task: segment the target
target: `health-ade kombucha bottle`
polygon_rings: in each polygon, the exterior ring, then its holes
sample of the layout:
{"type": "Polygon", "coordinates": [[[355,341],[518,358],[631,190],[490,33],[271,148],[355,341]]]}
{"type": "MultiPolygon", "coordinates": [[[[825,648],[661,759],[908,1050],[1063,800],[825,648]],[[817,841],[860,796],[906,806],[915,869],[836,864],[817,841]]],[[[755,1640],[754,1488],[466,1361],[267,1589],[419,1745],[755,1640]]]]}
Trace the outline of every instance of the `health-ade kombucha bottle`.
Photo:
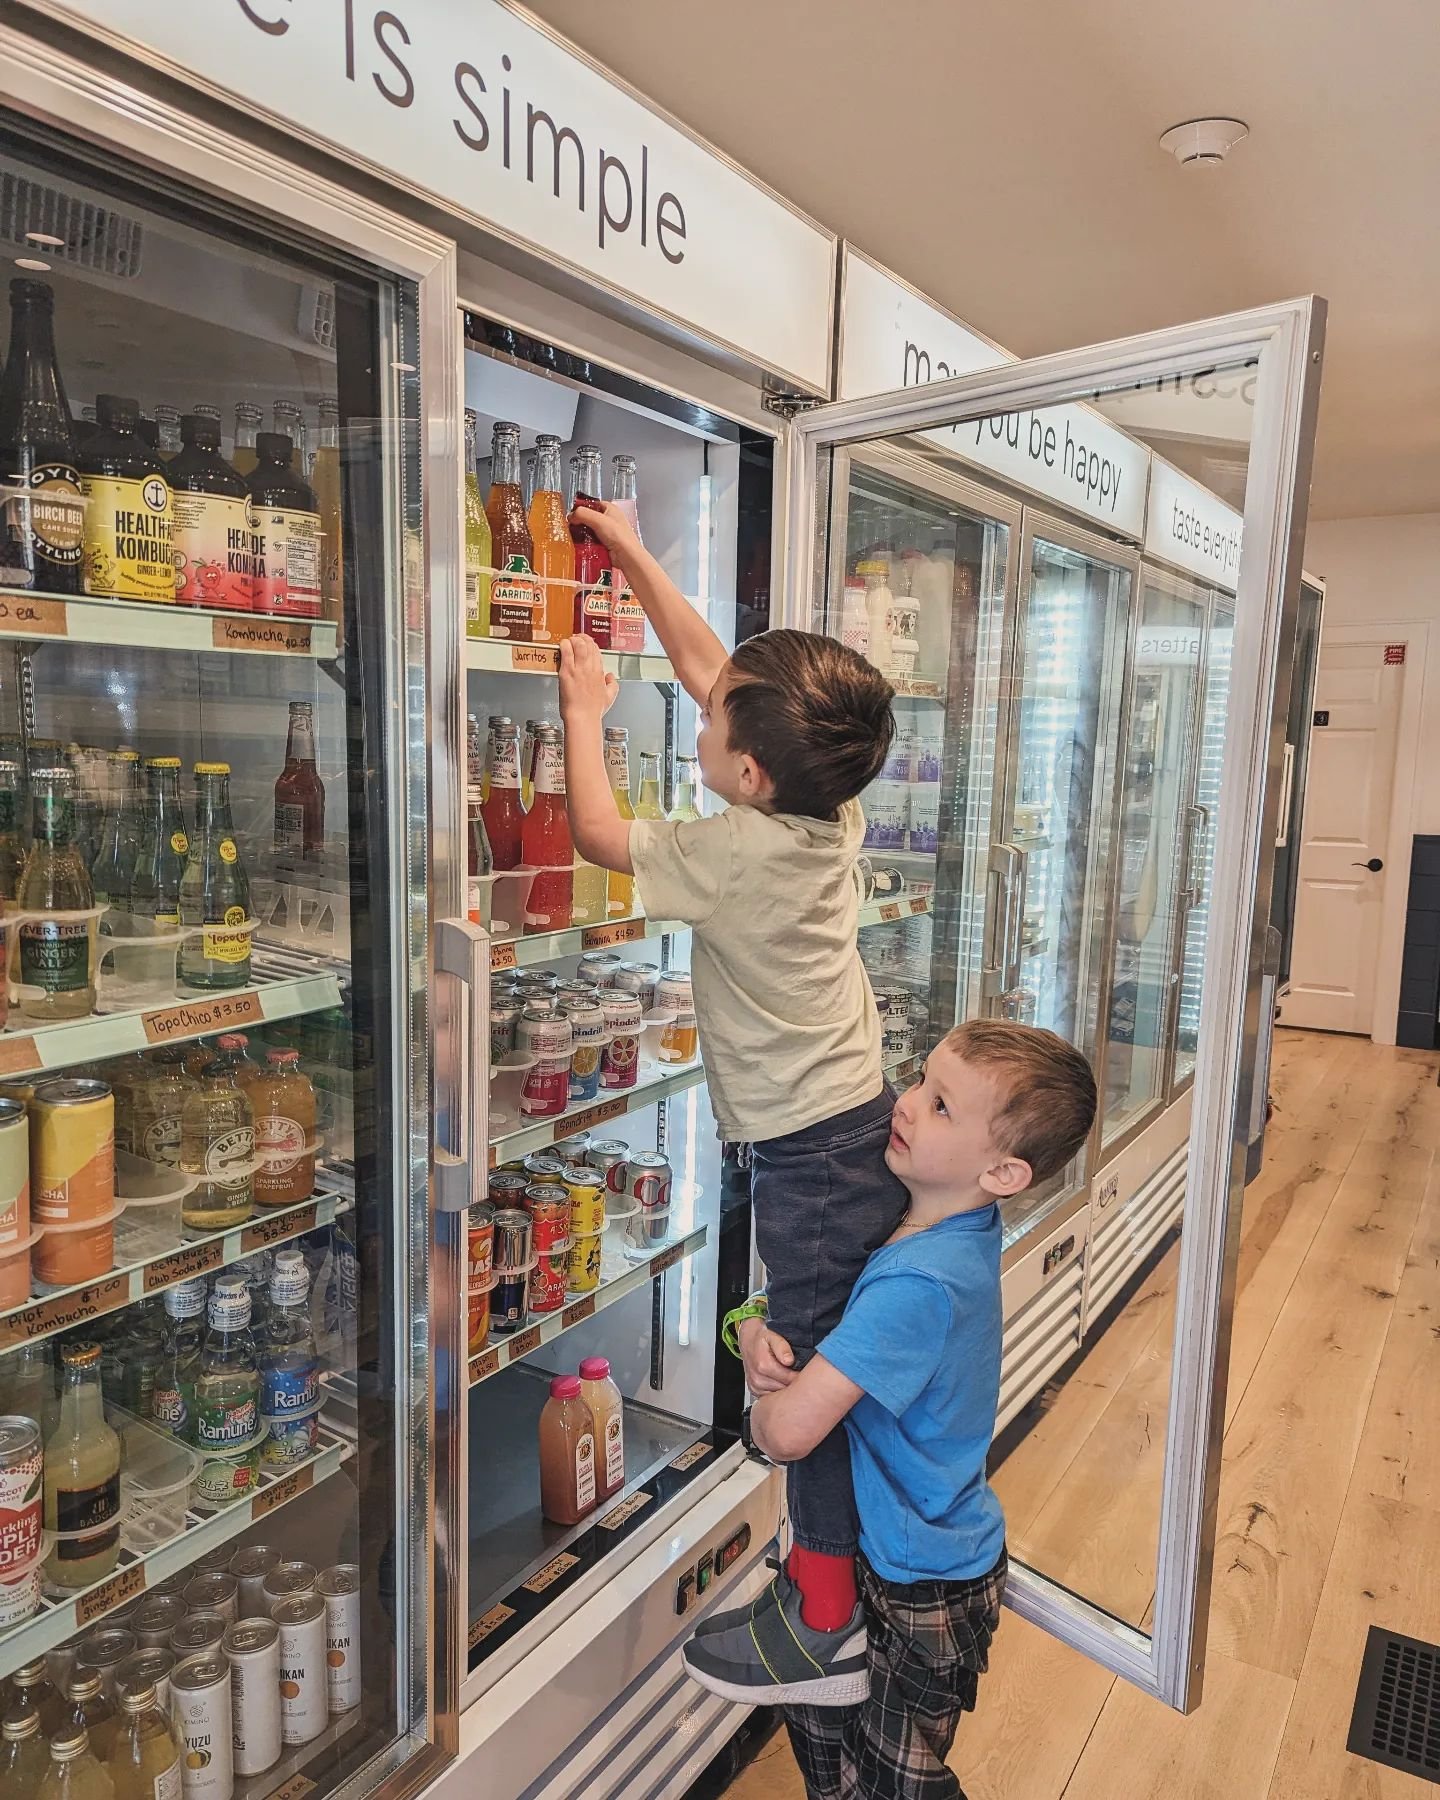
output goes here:
{"type": "Polygon", "coordinates": [[[137,400],[103,393],[97,397],[98,430],[88,441],[80,460],[85,507],[84,536],[84,583],[86,594],[123,600],[170,603],[176,602],[173,500],[163,461],[139,435],[140,414],[137,400]]]}
{"type": "Polygon", "coordinates": [[[575,552],[560,490],[561,477],[560,438],[542,434],[537,440],[536,486],[529,508],[529,523],[534,549],[534,568],[542,583],[542,610],[536,633],[537,640],[556,642],[572,634],[574,610],[575,552]]]}
{"type": "Polygon", "coordinates": [[[543,617],[541,591],[534,574],[534,546],[526,515],[520,481],[519,426],[505,421],[495,424],[492,443],[492,483],[486,509],[492,536],[492,555],[497,574],[492,578],[490,635],[514,642],[535,642],[543,617]]]}
{"type": "Polygon", "coordinates": [[[252,610],[257,571],[255,536],[249,524],[246,480],[221,457],[219,420],[190,412],[179,421],[183,449],[167,464],[166,475],[172,489],[175,521],[174,554],[177,603],[236,611],[252,610]]]}
{"type": "Polygon", "coordinates": [[[577,458],[575,507],[571,516],[571,534],[574,547],[576,590],[574,602],[573,631],[591,637],[602,650],[611,647],[614,576],[609,549],[583,521],[583,510],[589,503],[601,504],[602,455],[598,445],[581,445],[577,458]]]}
{"type": "Polygon", "coordinates": [[[522,830],[522,866],[539,870],[531,885],[525,912],[525,930],[531,933],[568,929],[572,921],[574,880],[574,854],[565,801],[564,752],[563,729],[543,723],[536,726],[534,802],[526,816],[522,830]]]}
{"type": "Polygon", "coordinates": [[[230,464],[244,478],[254,471],[258,461],[257,440],[259,428],[263,420],[263,412],[259,406],[248,402],[238,402],[235,409],[234,449],[230,464]]]}
{"type": "Polygon", "coordinates": [[[291,437],[279,431],[257,434],[258,461],[247,482],[255,528],[263,535],[264,572],[255,585],[254,610],[268,614],[313,619],[321,615],[321,523],[317,495],[291,464],[297,448],[291,437]]]}
{"type": "Polygon", "coordinates": [[[464,488],[466,633],[469,638],[489,636],[492,584],[492,532],[479,484],[477,464],[478,450],[478,417],[472,409],[465,409],[465,469],[464,488]]]}
{"type": "MultiPolygon", "coordinates": [[[[607,774],[620,818],[632,822],[637,815],[631,797],[629,762],[628,731],[624,727],[610,726],[604,730],[604,755],[607,774]]],[[[608,875],[608,915],[612,920],[629,916],[634,909],[634,876],[612,871],[608,875]]]]}

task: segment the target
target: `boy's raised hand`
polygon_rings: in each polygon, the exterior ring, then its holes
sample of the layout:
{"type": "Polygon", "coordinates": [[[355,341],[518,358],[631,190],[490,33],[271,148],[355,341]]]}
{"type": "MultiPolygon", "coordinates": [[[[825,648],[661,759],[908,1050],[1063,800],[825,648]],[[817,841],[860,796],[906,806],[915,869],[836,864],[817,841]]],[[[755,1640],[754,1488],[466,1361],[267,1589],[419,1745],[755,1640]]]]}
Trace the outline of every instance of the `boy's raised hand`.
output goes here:
{"type": "Polygon", "coordinates": [[[567,728],[591,720],[598,721],[613,703],[618,693],[618,680],[604,669],[600,652],[593,639],[580,635],[562,640],[559,653],[559,686],[561,714],[567,728]]]}
{"type": "Polygon", "coordinates": [[[793,1350],[786,1338],[771,1329],[763,1319],[756,1317],[743,1320],[736,1333],[745,1371],[747,1386],[753,1394],[759,1396],[779,1391],[796,1378],[793,1350]]]}
{"type": "Polygon", "coordinates": [[[575,506],[569,516],[569,522],[574,526],[588,528],[623,565],[625,549],[639,549],[639,540],[626,514],[618,506],[598,505],[587,502],[575,506]]]}

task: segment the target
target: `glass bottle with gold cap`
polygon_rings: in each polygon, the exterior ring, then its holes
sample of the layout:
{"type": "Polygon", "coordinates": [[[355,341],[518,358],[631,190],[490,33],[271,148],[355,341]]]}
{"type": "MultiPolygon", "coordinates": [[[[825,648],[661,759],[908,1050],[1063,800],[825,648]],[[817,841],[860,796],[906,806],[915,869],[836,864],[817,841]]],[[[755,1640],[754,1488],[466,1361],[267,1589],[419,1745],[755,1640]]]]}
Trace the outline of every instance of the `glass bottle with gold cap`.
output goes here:
{"type": "Polygon", "coordinates": [[[41,1730],[39,1714],[33,1707],[17,1708],[12,1703],[0,1725],[0,1793],[7,1800],[36,1800],[42,1779],[50,1766],[48,1744],[41,1730]]]}
{"type": "Polygon", "coordinates": [[[96,905],[110,909],[103,929],[118,930],[124,936],[127,928],[118,916],[126,912],[136,855],[141,812],[140,757],[134,749],[120,749],[109,754],[106,772],[107,780],[106,809],[101,829],[99,849],[90,870],[96,905]]]}
{"type": "Polygon", "coordinates": [[[48,1022],[89,1016],[95,1005],[94,965],[96,925],[91,877],[75,841],[75,775],[68,767],[55,766],[38,769],[32,778],[33,840],[19,887],[18,908],[29,916],[20,927],[20,1013],[31,1021],[48,1022]]]}
{"type": "Polygon", "coordinates": [[[23,788],[21,768],[18,762],[0,758],[0,912],[14,909],[26,858],[26,853],[22,812],[23,788]]]}
{"type": "Polygon", "coordinates": [[[67,1686],[68,1705],[64,1727],[51,1734],[53,1738],[71,1736],[82,1730],[88,1735],[92,1752],[102,1764],[109,1752],[119,1725],[118,1709],[105,1690],[104,1675],[98,1670],[76,1668],[72,1673],[67,1686]]]}
{"type": "Polygon", "coordinates": [[[178,958],[181,983],[202,990],[225,990],[248,986],[251,976],[250,889],[248,874],[234,834],[229,794],[230,766],[219,761],[194,764],[196,830],[179,890],[182,926],[202,928],[183,940],[178,958]]]}
{"type": "Polygon", "coordinates": [[[95,1342],[66,1344],[62,1350],[63,1382],[58,1420],[44,1447],[44,1527],[58,1534],[45,1564],[45,1579],[52,1588],[75,1589],[88,1586],[112,1573],[119,1556],[119,1495],[120,1440],[104,1417],[101,1384],[101,1347],[95,1342]]]}
{"type": "Polygon", "coordinates": [[[107,1764],[116,1800],[181,1800],[182,1785],[180,1752],[166,1716],[161,1711],[153,1684],[134,1689],[120,1689],[120,1722],[107,1764]]]}
{"type": "Polygon", "coordinates": [[[134,848],[126,926],[133,939],[160,939],[154,948],[129,948],[114,957],[116,978],[125,984],[124,1002],[135,1005],[159,1004],[175,996],[176,938],[181,925],[180,888],[188,857],[189,840],[179,798],[180,758],[173,756],[147,758],[144,765],[145,795],[134,848]]]}
{"type": "Polygon", "coordinates": [[[39,1784],[38,1800],[114,1800],[113,1783],[94,1755],[88,1734],[82,1728],[53,1739],[50,1746],[50,1766],[39,1784]]]}

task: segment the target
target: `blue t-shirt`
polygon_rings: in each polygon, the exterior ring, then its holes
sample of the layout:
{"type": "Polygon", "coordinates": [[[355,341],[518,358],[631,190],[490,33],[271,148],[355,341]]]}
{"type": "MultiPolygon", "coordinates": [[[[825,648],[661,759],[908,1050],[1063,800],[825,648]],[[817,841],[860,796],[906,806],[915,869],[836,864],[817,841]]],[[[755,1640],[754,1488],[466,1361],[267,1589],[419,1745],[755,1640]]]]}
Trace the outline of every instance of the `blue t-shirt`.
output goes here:
{"type": "Polygon", "coordinates": [[[847,1417],[862,1550],[878,1576],[899,1583],[977,1578],[994,1567],[1005,1541],[1004,1515],[984,1472],[998,1405],[1002,1335],[1000,1214],[994,1206],[949,1218],[876,1251],[863,1270],[838,1327],[818,1346],[818,1353],[865,1392],[847,1417]]]}

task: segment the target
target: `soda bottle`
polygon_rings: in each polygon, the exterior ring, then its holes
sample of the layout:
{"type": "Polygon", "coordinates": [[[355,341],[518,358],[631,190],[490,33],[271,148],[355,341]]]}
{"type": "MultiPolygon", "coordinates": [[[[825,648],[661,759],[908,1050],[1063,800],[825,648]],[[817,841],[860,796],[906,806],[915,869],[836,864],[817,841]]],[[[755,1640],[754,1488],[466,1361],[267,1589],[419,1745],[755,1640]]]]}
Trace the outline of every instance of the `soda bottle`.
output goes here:
{"type": "Polygon", "coordinates": [[[523,809],[527,812],[533,804],[533,783],[534,773],[536,720],[526,718],[521,743],[521,799],[523,809]]]}
{"type": "Polygon", "coordinates": [[[26,858],[21,819],[23,794],[20,764],[4,759],[0,764],[0,911],[14,910],[26,858]]]}
{"type": "Polygon", "coordinates": [[[515,642],[534,642],[543,617],[541,591],[534,577],[534,545],[528,525],[520,483],[519,426],[502,420],[494,426],[492,446],[492,483],[486,508],[492,535],[492,553],[496,570],[491,589],[491,635],[515,642]]]}
{"type": "Polygon", "coordinates": [[[525,931],[543,932],[567,929],[572,923],[574,879],[574,854],[565,802],[564,752],[563,730],[557,726],[541,722],[535,731],[535,800],[522,826],[522,866],[539,870],[531,884],[525,911],[525,931]]]}
{"type": "Polygon", "coordinates": [[[309,481],[317,501],[322,532],[321,553],[321,617],[343,625],[344,549],[342,482],[339,430],[339,405],[337,400],[323,399],[318,403],[318,432],[317,445],[309,473],[309,481]]]}
{"type": "Polygon", "coordinates": [[[308,471],[308,461],[303,408],[299,404],[277,399],[273,404],[272,426],[274,435],[285,436],[291,441],[294,466],[297,470],[308,471]]]}
{"type": "Polygon", "coordinates": [[[254,1193],[254,1115],[250,1100],[236,1083],[234,1067],[226,1057],[215,1056],[202,1068],[196,1086],[186,1098],[181,1115],[180,1171],[197,1178],[196,1186],[182,1199],[182,1224],[187,1231],[201,1233],[230,1229],[252,1216],[254,1193]]]}
{"type": "Polygon", "coordinates": [[[11,331],[0,390],[0,587],[31,589],[66,595],[82,592],[84,501],[80,481],[75,433],[56,355],[53,333],[53,290],[44,282],[18,278],[10,283],[11,331]]]}
{"type": "Polygon", "coordinates": [[[38,769],[32,778],[32,844],[19,885],[19,908],[30,917],[19,927],[21,992],[18,1007],[23,1017],[40,1022],[85,1017],[94,1011],[95,918],[74,917],[91,911],[94,904],[90,875],[74,842],[75,775],[66,767],[38,769]]]}
{"type": "Polygon", "coordinates": [[[576,591],[573,630],[592,638],[602,650],[611,647],[614,576],[609,549],[582,520],[585,505],[601,502],[602,454],[597,445],[581,445],[577,458],[577,488],[570,526],[575,556],[576,591]]]}
{"type": "MultiPolygon", "coordinates": [[[[631,796],[629,766],[628,732],[625,727],[607,726],[604,731],[604,754],[607,773],[620,817],[625,820],[635,820],[636,813],[631,796]]],[[[607,909],[610,919],[625,918],[634,911],[634,877],[611,870],[608,875],[607,909]]]]}
{"type": "Polygon", "coordinates": [[[253,1108],[257,1102],[252,1088],[263,1079],[264,1072],[260,1065],[248,1055],[249,1040],[243,1033],[224,1033],[216,1039],[216,1047],[222,1057],[228,1062],[240,1089],[250,1100],[253,1108]]]}
{"type": "Polygon", "coordinates": [[[187,1280],[166,1291],[163,1297],[165,1318],[162,1352],[151,1395],[151,1418],[156,1425],[187,1444],[194,1444],[196,1391],[203,1337],[207,1295],[204,1276],[187,1280]]]}
{"type": "Polygon", "coordinates": [[[104,1418],[100,1376],[101,1348],[96,1342],[75,1342],[62,1347],[63,1382],[58,1421],[44,1445],[44,1528],[60,1534],[45,1564],[45,1579],[52,1588],[73,1589],[87,1587],[111,1573],[119,1556],[120,1439],[104,1418]]]}
{"type": "Polygon", "coordinates": [[[323,858],[325,831],[325,786],[317,772],[313,706],[309,701],[291,701],[284,768],[274,784],[274,847],[276,858],[286,863],[317,862],[323,858]]]}
{"type": "Polygon", "coordinates": [[[572,454],[568,460],[566,472],[565,507],[567,518],[574,509],[579,491],[581,460],[579,454],[572,454]]]}
{"type": "Polygon", "coordinates": [[[294,1463],[312,1454],[316,1447],[321,1400],[320,1365],[309,1306],[310,1275],[303,1254],[297,1249],[277,1250],[269,1288],[270,1312],[260,1363],[260,1411],[268,1430],[262,1454],[268,1464],[294,1463]]]}
{"type": "Polygon", "coordinates": [[[231,1268],[231,1273],[244,1276],[249,1293],[251,1309],[250,1330],[258,1350],[268,1328],[269,1305],[268,1292],[272,1263],[272,1254],[264,1249],[239,1259],[231,1268]]]}
{"type": "Polygon", "coordinates": [[[147,758],[144,764],[146,790],[128,886],[129,910],[134,921],[147,921],[170,933],[180,926],[180,890],[190,847],[179,799],[180,758],[171,756],[147,758]]]}
{"type": "Polygon", "coordinates": [[[154,1387],[164,1357],[165,1343],[164,1316],[159,1302],[152,1297],[136,1304],[127,1316],[127,1330],[122,1356],[122,1380],[118,1403],[137,1418],[146,1420],[152,1415],[154,1387]]]}
{"type": "Polygon", "coordinates": [[[486,637],[490,633],[492,544],[491,526],[480,491],[478,471],[478,416],[472,409],[465,409],[465,479],[464,502],[466,574],[466,633],[468,637],[486,637]]]}
{"type": "MultiPolygon", "coordinates": [[[[532,501],[536,490],[536,478],[537,450],[532,450],[523,455],[522,499],[528,521],[532,501]]],[[[543,615],[543,596],[542,598],[542,617],[543,615]]]]}
{"type": "Polygon", "coordinates": [[[677,757],[676,764],[674,803],[669,814],[670,821],[675,822],[697,820],[702,816],[698,804],[701,783],[697,757],[681,755],[677,757]]]}
{"type": "Polygon", "coordinates": [[[102,929],[108,929],[113,921],[120,922],[122,936],[126,930],[120,918],[128,909],[130,888],[136,858],[141,817],[140,798],[140,759],[137,751],[124,749],[110,753],[108,803],[101,830],[99,850],[90,870],[96,906],[108,908],[111,918],[103,922],[102,929]]]}
{"type": "Polygon", "coordinates": [[[243,477],[248,477],[256,468],[258,461],[257,438],[263,415],[261,408],[253,403],[239,402],[235,409],[234,449],[230,465],[243,477]]]}
{"type": "Polygon", "coordinates": [[[92,1750],[89,1734],[83,1728],[51,1741],[50,1750],[51,1763],[39,1786],[39,1800],[114,1800],[114,1787],[92,1750]]]}
{"type": "Polygon", "coordinates": [[[484,818],[484,805],[481,786],[473,785],[467,789],[467,915],[471,921],[490,929],[493,916],[491,885],[487,879],[493,872],[494,860],[484,818]]]}
{"type": "Polygon", "coordinates": [[[181,452],[183,444],[181,415],[177,407],[163,403],[157,403],[154,408],[154,419],[157,431],[157,450],[162,459],[168,462],[181,452]]]}
{"type": "MultiPolygon", "coordinates": [[[[617,592],[613,604],[610,647],[617,652],[638,652],[644,650],[646,621],[643,609],[635,598],[623,569],[617,566],[613,578],[617,592]]],[[[639,540],[637,471],[635,457],[617,454],[612,460],[610,505],[626,515],[639,540]]]]}
{"type": "Polygon", "coordinates": [[[184,1067],[185,1051],[181,1046],[165,1046],[153,1052],[146,1079],[135,1087],[131,1113],[133,1153],[155,1164],[171,1167],[179,1166],[184,1104],[198,1083],[184,1067]]]}
{"type": "MultiPolygon", "coordinates": [[[[43,1736],[47,1738],[59,1732],[70,1717],[70,1707],[67,1699],[50,1680],[46,1660],[40,1657],[17,1668],[12,1676],[3,1717],[7,1720],[33,1714],[39,1721],[43,1736]]],[[[0,1783],[0,1795],[9,1792],[0,1783]]]]}
{"type": "Polygon", "coordinates": [[[182,1790],[180,1751],[164,1712],[160,1709],[154,1685],[124,1688],[120,1695],[120,1721],[107,1764],[116,1800],[177,1800],[182,1790]]]}
{"type": "Polygon", "coordinates": [[[522,851],[522,832],[525,816],[521,795],[520,738],[518,730],[507,718],[492,733],[488,749],[489,793],[482,803],[482,814],[494,868],[502,871],[520,866],[522,851]]]}
{"type": "Polygon", "coordinates": [[[308,1198],[314,1189],[315,1155],[311,1146],[315,1137],[317,1108],[314,1087],[301,1069],[299,1053],[293,1049],[271,1049],[267,1054],[267,1070],[257,1073],[249,1093],[254,1110],[256,1153],[260,1159],[254,1181],[255,1200],[261,1206],[291,1205],[308,1198]]]}
{"type": "Polygon", "coordinates": [[[478,718],[473,714],[467,714],[466,725],[466,766],[468,786],[488,785],[485,764],[488,752],[488,739],[482,743],[478,718]]]}
{"type": "Polygon", "coordinates": [[[257,583],[253,602],[256,612],[311,619],[321,616],[321,525],[318,500],[313,490],[292,465],[297,449],[290,436],[279,432],[257,433],[258,460],[247,481],[254,530],[261,536],[264,573],[257,583]]]}
{"type": "Polygon", "coordinates": [[[635,804],[635,817],[639,819],[663,820],[666,816],[663,803],[662,771],[662,757],[659,751],[641,751],[641,758],[639,792],[635,804]]]}
{"type": "Polygon", "coordinates": [[[172,490],[175,521],[174,549],[176,597],[180,604],[244,611],[251,611],[259,572],[257,549],[249,521],[246,479],[220,455],[220,420],[195,413],[186,413],[180,423],[182,449],[167,465],[166,474],[172,490]]]}
{"type": "Polygon", "coordinates": [[[203,927],[183,938],[179,954],[180,981],[198,989],[221,990],[245,987],[250,981],[251,934],[245,927],[250,919],[249,878],[235,840],[229,797],[230,766],[222,761],[194,764],[196,831],[180,886],[181,923],[188,927],[203,927]]]}
{"type": "Polygon", "coordinates": [[[256,1349],[250,1329],[251,1309],[249,1289],[244,1277],[231,1272],[220,1277],[210,1295],[207,1310],[208,1329],[202,1347],[195,1392],[196,1446],[204,1460],[195,1484],[195,1497],[212,1505],[223,1505],[250,1495],[256,1485],[259,1463],[259,1376],[256,1349]]]}
{"type": "Polygon", "coordinates": [[[65,1686],[68,1704],[65,1724],[52,1738],[52,1742],[83,1732],[88,1738],[90,1747],[97,1759],[107,1754],[118,1728],[117,1708],[105,1690],[104,1677],[100,1671],[72,1669],[65,1686]]]}
{"type": "Polygon", "coordinates": [[[0,1792],[9,1800],[36,1800],[41,1782],[49,1766],[48,1742],[42,1733],[39,1713],[32,1707],[18,1707],[13,1701],[0,1724],[0,1792]]]}
{"type": "Polygon", "coordinates": [[[560,438],[549,434],[538,436],[535,487],[527,515],[534,548],[534,568],[542,583],[542,623],[537,626],[536,636],[555,643],[572,634],[574,615],[575,551],[560,490],[561,476],[560,438]]]}
{"type": "Polygon", "coordinates": [[[87,442],[79,461],[85,502],[84,537],[84,586],[87,594],[123,600],[169,604],[175,602],[174,510],[164,463],[139,435],[139,404],[131,398],[103,393],[96,398],[99,429],[87,442]]]}

